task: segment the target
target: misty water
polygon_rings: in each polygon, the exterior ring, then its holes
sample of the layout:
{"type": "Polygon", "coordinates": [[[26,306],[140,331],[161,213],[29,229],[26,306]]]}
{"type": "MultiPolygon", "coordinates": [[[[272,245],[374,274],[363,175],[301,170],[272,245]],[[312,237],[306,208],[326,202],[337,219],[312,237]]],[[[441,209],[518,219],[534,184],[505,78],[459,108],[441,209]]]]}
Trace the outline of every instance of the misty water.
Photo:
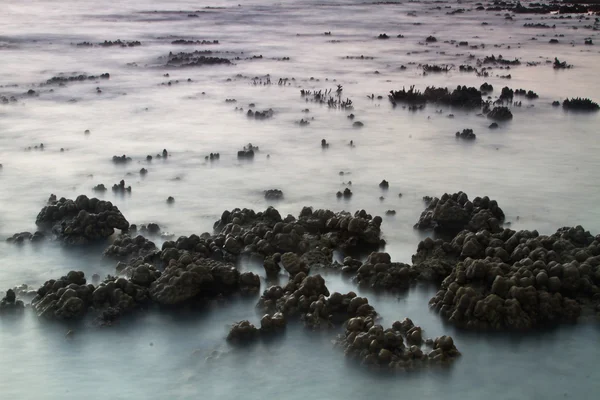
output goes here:
{"type": "MultiPolygon", "coordinates": [[[[364,209],[385,219],[381,228],[393,261],[408,262],[425,235],[412,228],[424,206],[422,197],[463,190],[471,197],[488,195],[499,202],[513,229],[535,229],[546,235],[561,227],[582,225],[594,234],[600,232],[598,113],[571,113],[550,105],[567,97],[599,98],[598,46],[584,46],[584,38],[600,39],[592,27],[595,17],[551,20],[551,15],[519,14],[507,21],[504,11],[475,11],[475,2],[376,4],[359,1],[176,1],[3,0],[0,21],[0,96],[17,98],[0,107],[0,237],[35,229],[35,218],[51,193],[71,199],[84,194],[110,200],[136,225],[155,222],[174,237],[209,231],[225,209],[276,207],[282,215],[298,215],[303,206],[353,211],[364,209]],[[536,91],[540,97],[513,108],[514,119],[489,130],[490,121],[476,112],[431,105],[414,112],[388,101],[387,92],[405,87],[480,85],[485,81],[494,85],[493,98],[504,85],[536,91]],[[237,58],[232,64],[166,69],[165,58],[170,52],[213,50],[218,57],[237,58]],[[507,71],[493,68],[487,78],[457,70],[460,64],[473,64],[470,54],[478,58],[495,54],[523,62],[507,71]],[[354,110],[333,110],[300,97],[300,90],[334,90],[342,84],[344,98],[352,99],[354,110]],[[109,78],[62,85],[40,85],[55,76],[111,74],[109,78]],[[131,194],[95,193],[91,189],[100,182],[109,187],[123,179],[133,188],[131,194]],[[142,42],[136,47],[76,46],[81,42],[99,43],[117,39],[142,42]],[[249,142],[261,148],[252,162],[237,160],[236,152],[249,142]],[[419,63],[454,64],[451,72],[424,75],[419,63]],[[245,116],[251,102],[257,110],[274,109],[274,117],[262,121],[245,116]],[[264,200],[263,190],[280,188],[286,197],[275,204],[264,200]],[[473,142],[457,141],[454,132],[471,127],[478,138],[473,142]],[[173,45],[175,39],[220,41],[213,45],[173,45]],[[350,179],[353,198],[342,201],[335,196],[350,179]],[[556,57],[575,66],[570,70],[554,70],[550,62],[556,57]],[[125,154],[134,160],[126,165],[113,165],[112,156],[125,154]],[[524,23],[556,24],[555,29],[527,29],[524,23]],[[346,116],[352,112],[365,125],[358,130],[346,116]],[[167,159],[145,160],[165,149],[172,155],[167,159]],[[221,153],[218,162],[204,160],[212,151],[221,153]],[[391,183],[388,192],[378,188],[382,178],[391,183]],[[429,34],[438,37],[437,43],[424,44],[429,34]],[[328,149],[321,149],[321,138],[331,143],[328,149]],[[479,47],[456,46],[460,40],[479,47]],[[26,149],[44,143],[44,150],[26,149]],[[495,76],[511,73],[510,81],[495,76]],[[547,43],[558,34],[559,44],[547,43]],[[446,14],[461,7],[465,13],[446,14]],[[309,118],[307,127],[295,123],[309,118]],[[376,39],[385,32],[391,39],[376,39]]],[[[330,291],[354,291],[369,298],[386,325],[409,316],[430,338],[449,333],[463,356],[449,368],[390,375],[372,372],[348,360],[331,342],[339,331],[311,332],[293,323],[282,338],[242,348],[230,347],[225,340],[229,324],[246,318],[257,324],[261,316],[253,309],[258,297],[213,303],[204,309],[178,313],[142,312],[110,328],[40,321],[33,312],[0,318],[0,397],[5,399],[160,398],[351,398],[535,399],[594,398],[600,389],[598,358],[599,323],[583,320],[577,325],[528,334],[467,333],[445,324],[427,305],[436,288],[418,286],[403,294],[371,293],[335,272],[322,271],[330,291]]],[[[17,246],[1,241],[0,290],[24,283],[34,288],[73,269],[103,276],[115,273],[115,262],[101,258],[103,248],[68,249],[52,243],[17,246]]],[[[262,265],[242,261],[238,268],[259,273],[263,290],[268,285],[262,265]]]]}

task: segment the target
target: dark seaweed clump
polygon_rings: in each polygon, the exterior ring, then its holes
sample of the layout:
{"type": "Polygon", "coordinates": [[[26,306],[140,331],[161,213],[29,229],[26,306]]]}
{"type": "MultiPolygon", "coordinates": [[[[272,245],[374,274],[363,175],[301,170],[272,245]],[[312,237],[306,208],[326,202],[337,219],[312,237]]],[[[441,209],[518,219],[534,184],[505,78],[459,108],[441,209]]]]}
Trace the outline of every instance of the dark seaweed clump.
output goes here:
{"type": "Polygon", "coordinates": [[[474,87],[459,86],[451,92],[448,88],[427,87],[424,92],[416,90],[412,85],[408,91],[404,88],[400,91],[391,91],[388,97],[394,106],[396,102],[415,103],[424,103],[431,102],[444,104],[453,106],[466,107],[477,107],[481,106],[483,102],[481,98],[481,91],[474,87]]]}
{"type": "Polygon", "coordinates": [[[492,64],[509,65],[507,66],[515,65],[519,65],[522,63],[517,59],[511,60],[507,60],[502,57],[500,54],[497,58],[493,55],[489,56],[487,56],[481,61],[480,59],[480,63],[485,64],[492,64]]]}
{"type": "Polygon", "coordinates": [[[563,102],[563,108],[568,110],[591,111],[597,111],[600,107],[597,103],[588,98],[574,98],[570,99],[565,99],[563,102]]]}
{"type": "Polygon", "coordinates": [[[206,45],[219,44],[219,40],[201,40],[203,41],[197,40],[196,41],[192,40],[179,39],[172,41],[171,44],[178,45],[206,45]]]}
{"type": "Polygon", "coordinates": [[[92,75],[87,75],[81,74],[83,75],[69,76],[56,76],[51,78],[47,80],[46,84],[63,84],[69,82],[84,81],[88,80],[107,79],[111,78],[109,73],[104,73],[98,76],[92,75]]]}
{"type": "Polygon", "coordinates": [[[226,64],[231,64],[230,60],[225,58],[206,56],[213,53],[209,51],[196,51],[188,53],[182,52],[175,54],[171,52],[169,53],[166,66],[182,67],[193,66],[209,65],[226,64]]]}

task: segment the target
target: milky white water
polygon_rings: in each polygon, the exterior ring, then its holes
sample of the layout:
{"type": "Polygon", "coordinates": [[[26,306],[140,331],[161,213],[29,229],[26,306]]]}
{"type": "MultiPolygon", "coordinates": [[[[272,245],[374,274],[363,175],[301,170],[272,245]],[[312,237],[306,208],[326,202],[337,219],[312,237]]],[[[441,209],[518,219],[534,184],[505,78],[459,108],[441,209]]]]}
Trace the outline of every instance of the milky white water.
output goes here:
{"type": "MultiPolygon", "coordinates": [[[[395,217],[384,217],[383,231],[392,259],[408,263],[422,235],[411,228],[424,207],[421,197],[463,190],[472,197],[487,195],[497,200],[515,229],[535,229],[548,234],[563,226],[582,225],[594,234],[600,232],[598,114],[570,113],[551,106],[551,101],[580,96],[599,100],[598,46],[584,46],[584,37],[600,43],[597,33],[588,28],[596,18],[552,20],[548,16],[516,14],[511,22],[502,12],[474,11],[475,3],[439,3],[369,4],[358,1],[205,2],[144,0],[111,2],[61,0],[29,1],[3,0],[0,17],[0,96],[16,96],[18,101],[0,105],[0,237],[35,228],[34,219],[51,193],[73,199],[80,193],[113,201],[132,224],[156,223],[176,236],[209,231],[224,209],[249,207],[259,211],[274,204],[282,214],[298,214],[303,206],[353,211],[363,209],[376,216],[395,209],[395,217]],[[504,85],[536,91],[540,97],[513,109],[514,120],[489,131],[490,121],[475,112],[430,105],[418,112],[391,106],[386,93],[409,86],[477,86],[491,82],[496,97],[504,85]],[[243,58],[232,65],[166,69],[162,58],[172,51],[217,50],[216,57],[243,58]],[[493,54],[524,63],[507,71],[495,69],[487,79],[458,71],[458,65],[470,63],[469,54],[479,58],[493,54]],[[354,111],[332,110],[301,98],[300,89],[334,89],[343,84],[343,96],[353,101],[354,111]],[[39,86],[55,75],[71,73],[97,75],[108,72],[111,79],[39,86]],[[133,193],[123,196],[93,193],[92,187],[103,182],[108,188],[124,178],[133,193]],[[118,39],[143,43],[137,47],[79,47],[74,44],[118,39]],[[418,63],[455,64],[450,73],[423,75],[418,63]],[[238,160],[235,153],[250,141],[261,148],[252,162],[238,160]],[[250,102],[259,110],[274,109],[274,118],[259,121],[245,117],[250,102]],[[269,75],[273,83],[289,77],[291,85],[254,86],[249,78],[269,75]],[[219,40],[219,45],[178,46],[170,43],[174,39],[219,40]],[[275,204],[266,202],[261,191],[272,188],[282,189],[286,198],[275,204]],[[454,132],[471,127],[478,137],[474,143],[456,141],[454,132]],[[352,199],[339,201],[334,194],[352,180],[352,199]],[[557,57],[575,68],[556,71],[546,61],[557,57]],[[134,159],[128,165],[113,165],[111,157],[126,154],[134,159]],[[555,29],[524,29],[523,23],[557,24],[555,29]],[[146,155],[160,153],[165,147],[172,157],[145,162],[146,155]],[[479,48],[457,47],[448,40],[467,41],[479,48]],[[220,160],[212,163],[203,158],[211,152],[220,152],[220,160]],[[377,185],[383,179],[390,181],[390,191],[382,192],[377,185]],[[350,111],[365,127],[353,129],[350,111]],[[423,45],[428,35],[437,36],[438,43],[423,45]],[[455,8],[472,9],[462,14],[446,15],[455,8]],[[24,149],[44,142],[44,151],[24,149]],[[549,39],[561,34],[558,45],[548,44],[549,39]],[[324,151],[319,144],[324,137],[331,145],[324,151]],[[149,171],[143,179],[137,171],[143,167],[149,171]],[[166,205],[168,195],[175,197],[174,205],[166,205]],[[309,126],[294,124],[309,117],[309,126]],[[511,73],[511,81],[495,77],[511,73]],[[375,38],[385,31],[388,41],[375,38]],[[363,55],[374,59],[345,59],[363,55]],[[526,61],[542,63],[528,68],[526,61]],[[24,95],[31,88],[38,96],[24,95]],[[261,54],[263,59],[244,60],[261,54]]],[[[594,399],[600,387],[597,360],[598,326],[590,323],[527,336],[466,334],[446,325],[426,307],[434,288],[418,288],[403,296],[365,293],[387,323],[409,316],[431,336],[451,334],[463,356],[451,369],[390,377],[373,374],[345,361],[343,354],[330,345],[335,332],[317,334],[292,326],[281,340],[240,350],[225,345],[226,325],[241,319],[259,320],[253,309],[256,299],[221,304],[199,313],[179,315],[144,314],[109,330],[41,323],[32,314],[0,320],[0,398],[113,398],[117,399],[264,398],[277,396],[284,399],[389,397],[463,399],[594,399]],[[70,328],[77,330],[75,340],[66,341],[63,334],[70,328]],[[214,349],[221,353],[215,361],[204,360],[214,349]]],[[[101,259],[101,252],[69,250],[50,245],[17,247],[0,241],[0,286],[2,290],[24,282],[35,287],[72,269],[104,275],[114,272],[114,264],[101,259]]],[[[357,290],[354,285],[335,274],[326,274],[329,290],[357,290]]],[[[261,267],[241,265],[264,276],[261,267]]]]}

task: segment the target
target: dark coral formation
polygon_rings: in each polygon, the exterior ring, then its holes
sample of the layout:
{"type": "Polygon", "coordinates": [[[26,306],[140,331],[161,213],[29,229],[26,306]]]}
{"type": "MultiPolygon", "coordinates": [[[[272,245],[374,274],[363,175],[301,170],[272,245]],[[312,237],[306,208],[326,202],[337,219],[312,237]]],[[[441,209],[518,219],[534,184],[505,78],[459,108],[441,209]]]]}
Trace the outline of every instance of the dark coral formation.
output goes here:
{"type": "Polygon", "coordinates": [[[345,333],[338,338],[338,345],[342,347],[346,356],[351,358],[360,360],[363,365],[389,369],[402,372],[420,369],[437,365],[448,365],[460,355],[451,336],[442,336],[428,342],[431,347],[430,351],[422,351],[422,329],[416,325],[408,318],[402,321],[395,321],[390,328],[384,329],[381,325],[375,324],[372,317],[357,317],[349,320],[346,327],[345,333]]]}
{"type": "Polygon", "coordinates": [[[143,257],[156,251],[157,249],[156,245],[152,242],[140,235],[134,237],[124,234],[117,238],[104,252],[104,256],[118,260],[127,260],[136,257],[143,257]]]}
{"type": "Polygon", "coordinates": [[[597,311],[600,306],[600,237],[591,234],[579,226],[574,228],[562,228],[552,235],[541,235],[536,231],[515,231],[507,229],[494,233],[484,230],[477,233],[463,232],[450,243],[450,250],[456,252],[462,243],[460,257],[464,260],[459,262],[442,284],[442,288],[429,303],[451,322],[463,327],[475,329],[528,329],[541,326],[576,321],[584,307],[594,307],[597,311]]]}
{"type": "Polygon", "coordinates": [[[587,111],[596,111],[600,109],[600,106],[595,102],[587,98],[574,98],[568,99],[568,98],[563,101],[562,105],[564,109],[568,110],[587,111]]]}
{"type": "Polygon", "coordinates": [[[170,52],[167,58],[166,66],[173,67],[189,67],[209,65],[231,65],[231,60],[224,58],[211,56],[212,52],[210,51],[195,51],[187,53],[186,52],[174,53],[170,52]]]}
{"type": "Polygon", "coordinates": [[[440,198],[433,198],[421,215],[414,227],[418,229],[434,229],[440,232],[457,232],[464,229],[468,229],[475,232],[481,229],[487,229],[493,232],[497,232],[501,230],[500,226],[504,220],[504,213],[495,200],[490,200],[487,196],[474,198],[472,202],[468,199],[467,193],[459,192],[451,195],[446,193],[440,198]]]}
{"type": "Polygon", "coordinates": [[[424,92],[416,91],[412,85],[408,91],[404,88],[400,91],[391,91],[388,97],[393,104],[397,102],[404,102],[413,104],[426,103],[428,102],[437,103],[453,106],[469,108],[478,107],[482,105],[481,92],[477,88],[464,86],[459,86],[452,91],[446,88],[427,87],[424,92]]]}
{"type": "Polygon", "coordinates": [[[511,120],[513,117],[512,113],[509,108],[502,106],[497,106],[492,109],[487,115],[488,118],[491,119],[499,121],[504,121],[511,120]]]}
{"type": "Polygon", "coordinates": [[[231,264],[205,258],[185,252],[177,259],[171,259],[158,279],[150,284],[149,295],[154,302],[164,305],[174,305],[188,302],[195,299],[210,298],[222,295],[229,295],[240,291],[246,293],[257,292],[260,286],[260,281],[257,276],[249,272],[242,274],[231,264]]]}
{"type": "Polygon", "coordinates": [[[98,76],[92,75],[83,75],[85,74],[70,76],[56,76],[51,78],[46,81],[46,84],[65,84],[69,82],[74,82],[89,81],[101,79],[110,79],[110,73],[104,73],[98,76]]]}
{"type": "Polygon", "coordinates": [[[474,133],[472,129],[470,129],[466,128],[468,129],[463,129],[462,132],[458,131],[456,132],[455,136],[458,138],[469,140],[473,140],[476,139],[476,135],[474,133]]]}
{"type": "Polygon", "coordinates": [[[79,195],[76,200],[70,200],[63,198],[53,201],[40,211],[36,219],[36,224],[42,232],[50,235],[54,239],[70,245],[83,244],[107,238],[113,234],[116,228],[124,232],[129,228],[129,224],[118,208],[111,203],[94,198],[89,199],[86,195],[79,195]]]}

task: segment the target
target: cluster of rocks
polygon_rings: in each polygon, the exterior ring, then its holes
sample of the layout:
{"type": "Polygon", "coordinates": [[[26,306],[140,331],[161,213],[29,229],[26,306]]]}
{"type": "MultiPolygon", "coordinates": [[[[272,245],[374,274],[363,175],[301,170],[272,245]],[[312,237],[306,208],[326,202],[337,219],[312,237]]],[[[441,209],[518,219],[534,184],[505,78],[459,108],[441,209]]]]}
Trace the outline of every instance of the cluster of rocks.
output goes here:
{"type": "Polygon", "coordinates": [[[42,241],[46,239],[46,235],[41,231],[37,231],[32,234],[31,232],[24,232],[16,233],[6,239],[6,241],[10,243],[19,244],[23,243],[27,241],[34,242],[38,242],[42,241]]]}
{"type": "Polygon", "coordinates": [[[228,334],[227,339],[228,342],[236,344],[240,344],[250,342],[260,338],[269,337],[284,330],[286,328],[287,322],[284,316],[280,313],[276,313],[273,315],[265,314],[261,319],[261,324],[260,328],[257,328],[247,320],[244,320],[233,324],[228,334]]]}
{"type": "Polygon", "coordinates": [[[126,186],[124,180],[121,180],[118,184],[114,184],[112,187],[112,191],[116,193],[130,193],[131,191],[131,186],[126,186]]]}
{"type": "Polygon", "coordinates": [[[476,139],[476,135],[474,133],[472,129],[470,129],[466,128],[468,129],[463,129],[462,132],[458,131],[455,133],[456,138],[464,139],[468,140],[472,140],[476,139]]]}
{"type": "Polygon", "coordinates": [[[514,93],[515,95],[524,96],[528,99],[535,99],[539,98],[539,95],[531,90],[519,89],[518,89],[514,91],[514,93]]]}
{"type": "Polygon", "coordinates": [[[83,318],[89,311],[95,313],[99,322],[109,324],[121,315],[145,304],[148,300],[148,289],[124,278],[109,277],[102,283],[96,287],[92,284],[88,284],[82,271],[70,271],[67,275],[60,278],[47,281],[37,290],[37,295],[31,302],[32,307],[39,317],[60,320],[71,320],[83,318]]]}
{"type": "Polygon", "coordinates": [[[439,232],[451,233],[466,229],[476,232],[481,229],[487,229],[494,233],[502,230],[501,226],[505,217],[504,213],[495,200],[490,200],[487,196],[474,198],[472,202],[468,199],[467,193],[459,192],[450,195],[446,193],[440,198],[435,197],[428,203],[427,207],[422,213],[418,221],[414,227],[421,230],[428,229],[433,229],[439,232]]]}
{"type": "Polygon", "coordinates": [[[258,146],[253,146],[250,142],[248,145],[244,146],[242,150],[238,151],[237,155],[238,159],[253,159],[256,152],[260,151],[258,146]]]}
{"type": "Polygon", "coordinates": [[[124,164],[128,163],[132,161],[132,158],[125,155],[119,156],[114,155],[112,158],[113,163],[118,164],[124,164]]]}
{"type": "Polygon", "coordinates": [[[486,82],[480,86],[481,93],[482,92],[489,92],[493,91],[493,86],[490,84],[486,82]]]}
{"type": "MultiPolygon", "coordinates": [[[[462,327],[474,329],[525,329],[567,322],[575,322],[585,308],[600,313],[600,236],[593,236],[579,226],[574,228],[562,228],[552,235],[541,235],[536,231],[515,231],[507,229],[494,233],[484,229],[478,232],[462,232],[449,243],[445,242],[442,247],[453,257],[462,259],[444,280],[440,290],[429,304],[451,322],[462,327]]],[[[439,251],[434,257],[446,257],[439,251]]]]}
{"type": "Polygon", "coordinates": [[[224,212],[220,220],[215,223],[214,228],[217,234],[211,241],[211,247],[216,248],[213,253],[222,247],[226,256],[228,252],[233,255],[244,254],[257,256],[263,258],[278,253],[282,254],[290,252],[302,255],[317,247],[333,249],[337,248],[355,250],[374,248],[378,248],[383,242],[380,236],[381,217],[373,217],[362,210],[357,212],[353,215],[347,212],[335,213],[329,210],[313,210],[307,207],[303,208],[298,219],[289,214],[284,220],[276,209],[270,207],[263,212],[256,213],[252,210],[238,209],[224,212]]]}
{"type": "Polygon", "coordinates": [[[137,41],[128,41],[130,42],[118,40],[114,41],[108,41],[106,40],[98,45],[105,47],[111,47],[115,46],[122,47],[132,47],[141,46],[141,42],[137,41]]]}
{"type": "Polygon", "coordinates": [[[283,199],[284,195],[282,191],[278,189],[270,189],[264,191],[264,198],[267,200],[279,200],[283,199]]]}
{"type": "Polygon", "coordinates": [[[134,237],[124,234],[114,240],[114,242],[103,252],[104,256],[110,258],[118,260],[127,260],[134,257],[142,257],[149,254],[154,253],[157,249],[156,245],[151,241],[140,235],[134,237]]]}
{"type": "MultiPolygon", "coordinates": [[[[156,154],[156,158],[161,159],[161,158],[165,159],[170,155],[166,149],[163,149],[161,153],[156,154]]],[[[147,155],[146,157],[146,161],[151,162],[153,158],[152,155],[147,155]]]]}
{"type": "Polygon", "coordinates": [[[394,322],[391,329],[386,329],[375,323],[378,314],[365,297],[359,297],[353,292],[343,294],[336,292],[330,293],[321,275],[308,276],[303,272],[299,272],[284,286],[272,286],[265,290],[257,303],[258,312],[265,313],[261,320],[261,329],[257,328],[247,320],[239,322],[233,325],[228,335],[228,340],[238,343],[257,339],[265,334],[281,331],[290,318],[299,318],[307,329],[316,330],[333,328],[338,324],[345,323],[345,333],[336,339],[336,345],[343,348],[346,355],[351,358],[360,360],[363,365],[374,365],[397,370],[410,370],[438,363],[448,363],[460,355],[451,338],[444,336],[439,338],[423,340],[423,331],[409,319],[394,322]],[[427,354],[420,349],[423,343],[433,348],[427,354]]]}
{"type": "Polygon", "coordinates": [[[497,106],[487,113],[487,117],[490,119],[498,121],[504,121],[511,120],[513,117],[512,113],[508,107],[502,106],[497,106]]]}
{"type": "Polygon", "coordinates": [[[248,110],[247,114],[247,117],[252,118],[259,120],[269,119],[269,118],[273,117],[274,113],[273,109],[267,109],[269,110],[260,111],[256,111],[248,110]]]}
{"type": "Polygon", "coordinates": [[[337,199],[338,198],[342,198],[349,199],[351,198],[353,194],[351,190],[349,188],[345,188],[343,192],[342,191],[338,191],[336,194],[337,199]]]}
{"type": "Polygon", "coordinates": [[[451,337],[447,336],[423,340],[421,327],[415,326],[411,319],[406,318],[402,321],[395,321],[390,328],[384,329],[382,325],[376,324],[372,316],[363,317],[359,316],[349,320],[346,325],[345,333],[337,338],[337,345],[342,347],[346,356],[352,359],[358,359],[364,365],[376,368],[385,368],[400,372],[416,370],[437,365],[448,365],[460,355],[451,337]],[[427,347],[425,349],[421,348],[424,343],[427,347]]]}
{"type": "Polygon", "coordinates": [[[80,195],[74,200],[62,198],[56,200],[56,198],[50,200],[48,205],[41,210],[36,219],[36,224],[42,233],[65,244],[71,245],[84,244],[107,238],[113,234],[116,229],[127,231],[129,223],[116,206],[110,202],[88,197],[84,195],[80,195]]]}
{"type": "MultiPolygon", "coordinates": [[[[373,288],[378,289],[399,290],[408,288],[411,282],[411,266],[403,263],[392,263],[390,254],[381,252],[372,252],[364,263],[356,271],[356,275],[353,279],[358,283],[373,288]]],[[[351,272],[354,268],[344,268],[343,272],[351,272]]],[[[349,265],[353,260],[348,260],[349,265]]]]}
{"type": "Polygon", "coordinates": [[[107,189],[104,184],[99,184],[95,186],[91,189],[95,192],[105,192],[107,189]]]}
{"type": "MultiPolygon", "coordinates": [[[[162,305],[175,305],[197,300],[202,300],[219,296],[231,295],[235,293],[250,294],[258,293],[260,286],[260,278],[251,272],[241,273],[232,264],[205,258],[201,255],[191,252],[183,252],[178,258],[171,258],[168,262],[162,257],[167,266],[157,279],[150,284],[149,295],[152,301],[162,305]]],[[[162,256],[166,254],[164,250],[162,256]]]]}

